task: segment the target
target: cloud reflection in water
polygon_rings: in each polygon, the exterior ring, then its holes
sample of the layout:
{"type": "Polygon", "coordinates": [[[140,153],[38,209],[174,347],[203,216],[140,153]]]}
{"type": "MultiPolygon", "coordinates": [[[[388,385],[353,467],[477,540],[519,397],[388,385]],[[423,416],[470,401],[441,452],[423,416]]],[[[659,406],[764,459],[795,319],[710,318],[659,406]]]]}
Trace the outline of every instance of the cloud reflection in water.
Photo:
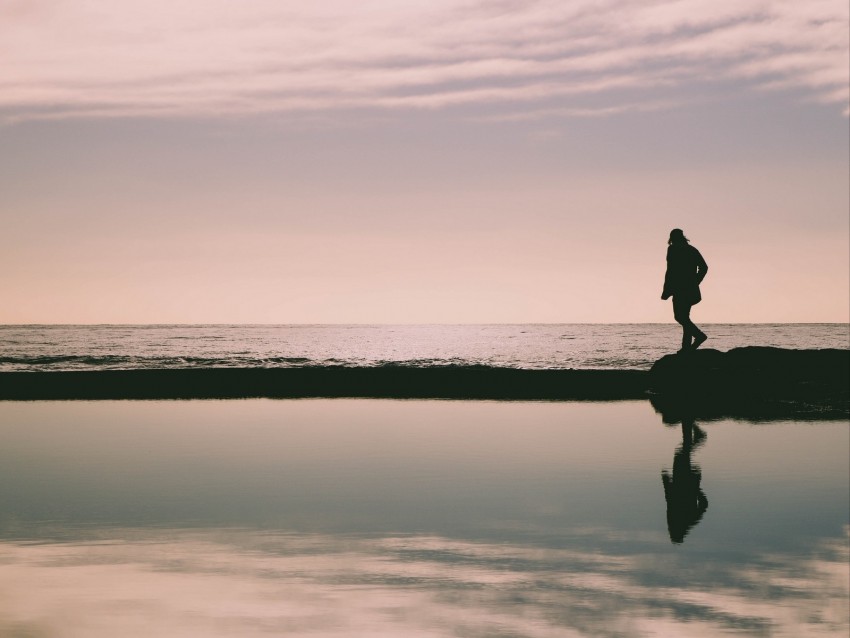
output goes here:
{"type": "Polygon", "coordinates": [[[125,636],[237,636],[293,635],[328,636],[521,636],[540,638],[571,636],[647,635],[712,636],[727,632],[776,636],[846,636],[850,623],[847,604],[850,587],[848,537],[823,542],[807,556],[765,555],[744,564],[720,563],[691,587],[670,586],[682,578],[683,563],[664,549],[670,543],[661,536],[642,553],[620,554],[610,549],[618,542],[601,531],[576,533],[565,540],[570,549],[543,547],[532,544],[475,542],[434,536],[365,537],[340,535],[270,533],[236,529],[186,530],[124,529],[89,531],[83,539],[67,542],[2,542],[0,552],[0,636],[125,636]]]}

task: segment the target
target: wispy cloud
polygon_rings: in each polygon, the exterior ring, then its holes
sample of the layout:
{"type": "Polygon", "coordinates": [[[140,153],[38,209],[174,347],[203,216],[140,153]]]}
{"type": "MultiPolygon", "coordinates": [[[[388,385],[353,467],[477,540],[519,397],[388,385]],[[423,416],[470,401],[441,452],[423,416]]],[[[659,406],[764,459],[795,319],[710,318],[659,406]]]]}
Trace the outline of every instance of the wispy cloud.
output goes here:
{"type": "Polygon", "coordinates": [[[844,106],[848,103],[848,6],[835,0],[754,0],[590,1],[534,0],[437,0],[427,3],[399,3],[386,0],[294,2],[205,0],[127,2],[54,0],[0,1],[0,111],[8,120],[40,117],[198,115],[313,112],[340,109],[436,109],[487,106],[509,113],[536,112],[569,116],[595,110],[603,116],[659,102],[658,85],[674,93],[707,82],[801,91],[807,99],[844,106]]]}

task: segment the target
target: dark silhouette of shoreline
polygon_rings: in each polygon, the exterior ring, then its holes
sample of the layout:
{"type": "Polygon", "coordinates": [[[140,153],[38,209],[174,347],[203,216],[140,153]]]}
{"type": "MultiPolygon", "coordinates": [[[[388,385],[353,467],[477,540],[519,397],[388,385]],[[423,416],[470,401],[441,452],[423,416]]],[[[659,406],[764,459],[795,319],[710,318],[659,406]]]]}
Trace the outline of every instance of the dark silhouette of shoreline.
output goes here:
{"type": "Polygon", "coordinates": [[[779,418],[844,419],[850,415],[850,350],[792,350],[750,347],[721,352],[709,349],[662,357],[650,370],[536,370],[475,366],[416,367],[400,365],[369,367],[215,368],[72,371],[0,372],[0,400],[184,399],[269,397],[274,398],[346,397],[511,400],[594,400],[601,401],[650,399],[659,412],[679,411],[684,403],[693,417],[702,420],[728,417],[767,420],[779,418]]]}
{"type": "Polygon", "coordinates": [[[268,397],[273,398],[301,398],[324,397],[480,399],[513,400],[624,400],[645,398],[648,386],[646,372],[637,370],[534,370],[473,366],[416,367],[388,365],[377,367],[229,368],[44,372],[0,372],[0,399],[168,399],[268,397]]]}
{"type": "MultiPolygon", "coordinates": [[[[850,350],[827,349],[821,350],[797,350],[753,346],[723,351],[706,349],[662,357],[650,369],[652,391],[651,400],[657,411],[668,415],[672,413],[702,420],[730,417],[763,420],[787,418],[846,419],[850,414],[850,350]]],[[[677,415],[672,421],[680,421],[682,417],[677,415]]]]}

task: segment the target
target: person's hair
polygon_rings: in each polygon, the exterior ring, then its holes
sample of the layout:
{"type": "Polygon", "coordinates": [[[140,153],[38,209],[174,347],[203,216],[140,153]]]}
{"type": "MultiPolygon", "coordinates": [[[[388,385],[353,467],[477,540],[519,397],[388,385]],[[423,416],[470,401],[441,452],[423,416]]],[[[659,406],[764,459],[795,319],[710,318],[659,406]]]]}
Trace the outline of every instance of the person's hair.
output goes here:
{"type": "Polygon", "coordinates": [[[689,241],[681,229],[676,228],[671,230],[668,241],[668,245],[671,245],[675,243],[688,243],[689,241]]]}

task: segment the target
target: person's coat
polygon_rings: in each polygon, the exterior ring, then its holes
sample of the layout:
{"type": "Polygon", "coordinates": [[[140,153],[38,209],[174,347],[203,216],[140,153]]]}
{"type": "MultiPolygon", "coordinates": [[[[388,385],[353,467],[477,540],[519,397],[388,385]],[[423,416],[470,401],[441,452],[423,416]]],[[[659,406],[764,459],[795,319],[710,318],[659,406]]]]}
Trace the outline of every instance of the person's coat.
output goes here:
{"type": "Polygon", "coordinates": [[[674,300],[692,304],[700,303],[702,297],[699,286],[707,273],[708,267],[700,252],[694,247],[687,243],[675,243],[668,246],[667,257],[667,264],[662,299],[667,299],[672,296],[674,300]]]}

